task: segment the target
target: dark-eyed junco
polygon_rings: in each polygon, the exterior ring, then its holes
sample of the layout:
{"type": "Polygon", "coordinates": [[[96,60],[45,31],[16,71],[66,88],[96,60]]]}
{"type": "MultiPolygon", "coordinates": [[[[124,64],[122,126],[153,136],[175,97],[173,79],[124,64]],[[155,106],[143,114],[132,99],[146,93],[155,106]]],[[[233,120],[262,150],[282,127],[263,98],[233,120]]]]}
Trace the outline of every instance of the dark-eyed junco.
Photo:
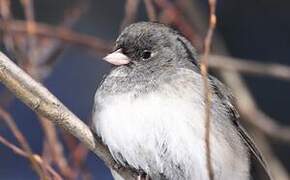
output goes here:
{"type": "MultiPolygon", "coordinates": [[[[153,180],[209,180],[206,163],[205,136],[205,108],[203,87],[203,82],[199,67],[195,50],[188,40],[172,29],[162,24],[146,22],[139,22],[126,27],[116,41],[115,51],[108,55],[103,59],[115,65],[98,89],[95,96],[93,124],[97,134],[108,147],[115,160],[123,166],[128,166],[146,174],[153,180]]],[[[215,180],[250,180],[250,165],[249,160],[250,152],[255,154],[258,160],[262,160],[254,145],[237,121],[238,116],[232,104],[231,95],[221,82],[210,75],[209,81],[212,92],[210,142],[213,172],[215,180]]],[[[119,175],[113,172],[115,179],[122,179],[119,175]]]]}

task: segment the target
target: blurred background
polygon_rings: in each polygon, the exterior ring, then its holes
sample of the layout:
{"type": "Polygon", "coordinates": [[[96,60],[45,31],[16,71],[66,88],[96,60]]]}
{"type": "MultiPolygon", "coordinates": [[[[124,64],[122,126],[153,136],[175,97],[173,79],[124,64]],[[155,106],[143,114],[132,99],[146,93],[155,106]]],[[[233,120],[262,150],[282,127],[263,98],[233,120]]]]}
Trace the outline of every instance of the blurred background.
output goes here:
{"type": "MultiPolygon", "coordinates": [[[[183,33],[194,45],[200,54],[203,54],[204,40],[208,27],[208,0],[200,0],[80,0],[0,0],[0,47],[3,52],[32,76],[42,83],[74,113],[88,124],[90,124],[92,106],[95,90],[105,74],[110,71],[110,65],[102,61],[101,57],[111,50],[111,46],[121,29],[132,22],[153,20],[167,24],[183,33]]],[[[212,54],[209,63],[210,71],[216,75],[231,88],[236,98],[236,104],[240,111],[242,123],[245,125],[264,155],[274,178],[278,180],[289,180],[290,162],[290,132],[289,123],[290,87],[289,83],[290,77],[290,0],[218,0],[216,8],[217,18],[217,27],[212,45],[212,54]]],[[[11,94],[5,87],[0,85],[0,179],[40,179],[31,164],[31,160],[15,150],[15,145],[22,151],[29,152],[23,145],[27,141],[32,152],[36,154],[48,163],[54,171],[47,170],[47,175],[52,178],[60,176],[64,179],[95,179],[108,180],[112,179],[109,171],[97,157],[85,149],[77,140],[51,124],[44,118],[38,116],[11,94]],[[16,132],[14,121],[22,134],[16,132]]]]}

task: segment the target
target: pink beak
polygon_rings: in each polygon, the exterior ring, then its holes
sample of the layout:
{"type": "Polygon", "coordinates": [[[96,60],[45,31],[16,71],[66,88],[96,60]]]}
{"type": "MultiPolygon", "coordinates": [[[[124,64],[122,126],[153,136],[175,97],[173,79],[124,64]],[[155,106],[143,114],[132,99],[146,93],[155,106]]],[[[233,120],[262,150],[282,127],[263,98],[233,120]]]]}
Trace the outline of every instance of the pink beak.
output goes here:
{"type": "Polygon", "coordinates": [[[119,49],[109,54],[103,58],[106,61],[114,65],[124,65],[129,63],[130,61],[129,57],[127,57],[127,56],[123,54],[121,49],[119,49]]]}

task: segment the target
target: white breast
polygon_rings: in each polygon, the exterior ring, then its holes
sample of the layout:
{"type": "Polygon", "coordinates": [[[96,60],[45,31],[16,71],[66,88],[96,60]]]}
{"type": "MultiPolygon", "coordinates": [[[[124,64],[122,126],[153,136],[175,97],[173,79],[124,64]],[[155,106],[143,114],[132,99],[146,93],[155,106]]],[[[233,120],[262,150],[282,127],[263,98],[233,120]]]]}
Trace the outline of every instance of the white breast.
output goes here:
{"type": "MultiPolygon", "coordinates": [[[[186,96],[192,98],[188,99],[175,96],[174,94],[168,95],[167,93],[155,92],[135,98],[128,94],[109,96],[104,99],[96,96],[96,100],[102,108],[94,116],[94,122],[95,128],[98,134],[108,146],[114,157],[118,161],[122,163],[124,160],[130,165],[137,169],[142,168],[147,172],[168,174],[176,179],[196,179],[207,180],[207,174],[205,169],[206,165],[204,145],[204,111],[201,106],[202,102],[198,95],[193,94],[186,96]],[[176,177],[177,172],[171,170],[169,165],[172,161],[184,168],[184,173],[185,177],[176,177]]],[[[238,179],[243,180],[247,179],[248,167],[245,165],[235,165],[235,163],[240,163],[239,155],[236,155],[232,147],[228,147],[224,139],[217,139],[213,133],[210,140],[214,141],[212,151],[212,155],[216,156],[214,161],[216,173],[222,180],[232,179],[233,175],[238,179]],[[220,163],[224,161],[228,161],[225,163],[220,163]]]]}

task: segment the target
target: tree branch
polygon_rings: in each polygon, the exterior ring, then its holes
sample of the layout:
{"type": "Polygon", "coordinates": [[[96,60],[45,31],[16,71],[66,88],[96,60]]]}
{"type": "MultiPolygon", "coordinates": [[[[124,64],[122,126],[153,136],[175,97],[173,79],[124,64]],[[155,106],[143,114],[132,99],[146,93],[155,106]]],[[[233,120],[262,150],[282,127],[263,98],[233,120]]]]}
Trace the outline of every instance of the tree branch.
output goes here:
{"type": "Polygon", "coordinates": [[[24,151],[27,155],[28,159],[31,163],[33,168],[39,176],[40,178],[44,178],[45,177],[44,174],[41,169],[37,164],[34,158],[33,157],[33,153],[28,142],[27,141],[25,137],[21,132],[17,126],[14,119],[10,115],[10,114],[0,107],[0,116],[7,125],[20,145],[24,151]]]}
{"type": "Polygon", "coordinates": [[[212,43],[212,36],[213,36],[216,25],[216,16],[215,12],[216,6],[216,1],[214,0],[209,0],[209,9],[210,13],[209,20],[209,26],[204,42],[204,55],[202,59],[201,60],[200,66],[202,78],[203,79],[204,101],[206,106],[205,109],[205,137],[206,159],[206,163],[208,174],[208,176],[210,180],[214,180],[214,173],[212,164],[211,153],[211,145],[210,137],[211,123],[211,97],[212,95],[208,80],[208,61],[210,52],[210,48],[212,43]]]}
{"type": "MultiPolygon", "coordinates": [[[[77,45],[83,46],[93,50],[96,52],[99,52],[99,54],[103,54],[108,52],[111,48],[111,45],[104,41],[95,37],[88,35],[78,33],[73,31],[68,28],[62,27],[56,27],[41,23],[35,23],[34,35],[36,36],[40,36],[49,38],[53,38],[77,45]]],[[[10,31],[17,33],[29,34],[28,33],[26,26],[25,21],[18,20],[10,21],[6,21],[0,20],[0,24],[4,24],[9,27],[9,31],[10,31]]],[[[0,25],[0,29],[6,30],[5,29],[5,27],[1,26],[0,25]]]]}
{"type": "Polygon", "coordinates": [[[40,115],[48,119],[52,122],[66,131],[70,133],[77,138],[89,149],[94,152],[97,156],[103,160],[108,167],[112,168],[120,174],[124,179],[129,180],[133,180],[137,175],[137,173],[130,169],[121,168],[114,160],[111,155],[108,149],[102,142],[98,137],[96,137],[89,127],[85,124],[75,115],[70,111],[54,96],[44,87],[39,83],[34,80],[26,73],[22,70],[10,60],[4,54],[0,52],[0,81],[23,102],[34,111],[40,115]]]}
{"type": "MultiPolygon", "coordinates": [[[[32,158],[40,165],[44,166],[53,176],[54,178],[54,180],[62,180],[62,177],[46,162],[38,155],[37,154],[33,154],[32,158]]],[[[28,156],[30,156],[29,154],[13,144],[8,141],[0,135],[0,143],[1,143],[12,150],[14,153],[27,158],[31,158],[28,156]]]]}
{"type": "Polygon", "coordinates": [[[263,76],[268,76],[283,79],[289,81],[290,79],[290,67],[286,65],[283,65],[275,63],[261,63],[253,60],[237,58],[227,56],[217,55],[211,55],[209,58],[209,67],[215,69],[221,69],[240,72],[241,73],[258,75],[263,76]]]}

